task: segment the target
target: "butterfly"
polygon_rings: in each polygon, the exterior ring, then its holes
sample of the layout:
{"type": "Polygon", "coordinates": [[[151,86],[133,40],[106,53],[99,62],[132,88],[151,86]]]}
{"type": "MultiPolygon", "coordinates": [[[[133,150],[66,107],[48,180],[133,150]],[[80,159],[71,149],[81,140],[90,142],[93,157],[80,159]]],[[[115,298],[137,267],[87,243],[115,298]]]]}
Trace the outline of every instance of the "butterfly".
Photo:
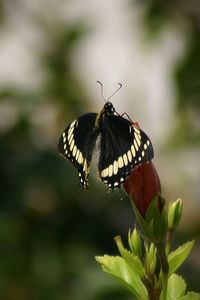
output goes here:
{"type": "MultiPolygon", "coordinates": [[[[105,103],[102,109],[99,113],[87,113],[82,115],[72,122],[63,132],[60,137],[58,144],[58,150],[62,157],[70,161],[78,171],[80,183],[83,188],[88,188],[88,179],[91,161],[97,139],[100,138],[100,152],[98,166],[98,176],[104,184],[106,184],[109,189],[113,190],[120,187],[129,175],[132,170],[138,166],[152,160],[154,153],[152,144],[149,138],[136,124],[120,115],[117,113],[113,105],[109,100],[121,87],[123,85],[119,84],[121,86],[108,99],[105,103]]],[[[102,86],[101,82],[98,81],[102,86]]]]}

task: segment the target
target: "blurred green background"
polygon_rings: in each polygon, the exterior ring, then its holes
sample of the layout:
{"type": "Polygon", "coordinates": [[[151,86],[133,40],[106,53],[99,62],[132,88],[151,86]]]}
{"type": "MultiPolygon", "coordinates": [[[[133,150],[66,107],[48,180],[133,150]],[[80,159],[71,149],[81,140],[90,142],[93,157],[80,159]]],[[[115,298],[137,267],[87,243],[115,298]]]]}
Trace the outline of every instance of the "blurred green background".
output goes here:
{"type": "Polygon", "coordinates": [[[106,95],[114,91],[117,82],[122,82],[125,86],[112,100],[119,113],[127,112],[151,136],[155,149],[155,162],[163,187],[163,193],[169,201],[182,196],[184,203],[184,217],[174,242],[174,246],[188,239],[196,238],[196,244],[190,258],[181,271],[189,284],[189,289],[199,291],[200,261],[200,208],[199,204],[200,186],[200,114],[200,2],[196,0],[162,1],[134,1],[128,0],[96,1],[64,0],[66,1],[0,0],[0,9],[0,188],[1,193],[0,210],[0,299],[5,300],[83,300],[127,300],[133,298],[115,282],[102,272],[94,259],[94,255],[111,254],[117,253],[113,238],[119,233],[125,239],[128,231],[135,223],[130,203],[125,193],[122,200],[119,192],[108,194],[106,189],[95,177],[96,170],[92,172],[89,191],[82,192],[79,186],[76,170],[68,163],[60,159],[57,150],[57,142],[62,131],[71,121],[82,113],[99,110],[103,104],[96,80],[103,80],[106,95]]]}

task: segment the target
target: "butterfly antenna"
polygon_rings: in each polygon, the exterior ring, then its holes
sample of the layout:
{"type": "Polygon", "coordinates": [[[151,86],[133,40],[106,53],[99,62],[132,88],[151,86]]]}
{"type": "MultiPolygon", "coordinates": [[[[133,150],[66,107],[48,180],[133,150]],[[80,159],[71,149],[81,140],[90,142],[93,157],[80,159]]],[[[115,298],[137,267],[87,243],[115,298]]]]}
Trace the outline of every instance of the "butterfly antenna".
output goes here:
{"type": "Polygon", "coordinates": [[[117,93],[122,87],[122,84],[120,83],[118,83],[119,87],[116,91],[113,92],[107,100],[107,102],[111,99],[113,95],[117,93]]]}
{"type": "Polygon", "coordinates": [[[99,83],[101,87],[101,94],[104,101],[106,104],[106,100],[104,96],[103,90],[103,86],[102,82],[101,82],[97,80],[97,83],[99,83]]]}

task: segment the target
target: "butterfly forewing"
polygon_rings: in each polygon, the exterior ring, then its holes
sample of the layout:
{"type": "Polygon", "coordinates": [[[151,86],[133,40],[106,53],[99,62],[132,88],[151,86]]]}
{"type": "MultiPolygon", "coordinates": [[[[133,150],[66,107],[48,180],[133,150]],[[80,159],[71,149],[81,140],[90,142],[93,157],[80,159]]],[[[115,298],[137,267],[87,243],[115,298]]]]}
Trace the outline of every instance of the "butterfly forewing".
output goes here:
{"type": "Polygon", "coordinates": [[[88,186],[88,181],[89,169],[94,148],[97,137],[99,133],[99,129],[95,126],[95,122],[97,114],[95,113],[88,113],[81,116],[74,121],[65,129],[60,138],[58,145],[58,150],[62,156],[70,161],[75,167],[78,171],[81,184],[84,188],[88,186]]]}
{"type": "Polygon", "coordinates": [[[152,159],[154,154],[152,145],[149,139],[145,133],[141,130],[133,125],[130,121],[120,116],[110,115],[102,121],[101,128],[100,154],[99,163],[99,174],[101,179],[110,189],[119,188],[120,186],[125,180],[130,173],[132,169],[139,165],[144,163],[152,159]]]}

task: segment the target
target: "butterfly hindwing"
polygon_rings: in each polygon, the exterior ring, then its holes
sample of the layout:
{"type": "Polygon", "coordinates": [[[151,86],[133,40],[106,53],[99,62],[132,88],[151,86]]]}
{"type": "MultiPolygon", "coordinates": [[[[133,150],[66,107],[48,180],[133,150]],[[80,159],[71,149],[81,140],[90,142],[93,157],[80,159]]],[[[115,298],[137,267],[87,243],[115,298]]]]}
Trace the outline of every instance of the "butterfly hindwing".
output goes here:
{"type": "Polygon", "coordinates": [[[95,123],[97,114],[95,113],[88,113],[81,116],[75,120],[65,129],[60,138],[58,145],[58,150],[62,156],[70,161],[78,171],[81,184],[84,188],[88,186],[88,181],[89,169],[94,148],[97,137],[99,133],[99,129],[95,127],[95,123]]]}
{"type": "Polygon", "coordinates": [[[145,133],[137,127],[133,125],[130,121],[120,116],[110,115],[102,121],[101,132],[100,150],[99,169],[99,174],[101,179],[110,189],[119,188],[121,184],[125,181],[126,177],[130,174],[131,170],[137,166],[146,162],[152,159],[154,155],[152,145],[149,139],[145,133]]]}

